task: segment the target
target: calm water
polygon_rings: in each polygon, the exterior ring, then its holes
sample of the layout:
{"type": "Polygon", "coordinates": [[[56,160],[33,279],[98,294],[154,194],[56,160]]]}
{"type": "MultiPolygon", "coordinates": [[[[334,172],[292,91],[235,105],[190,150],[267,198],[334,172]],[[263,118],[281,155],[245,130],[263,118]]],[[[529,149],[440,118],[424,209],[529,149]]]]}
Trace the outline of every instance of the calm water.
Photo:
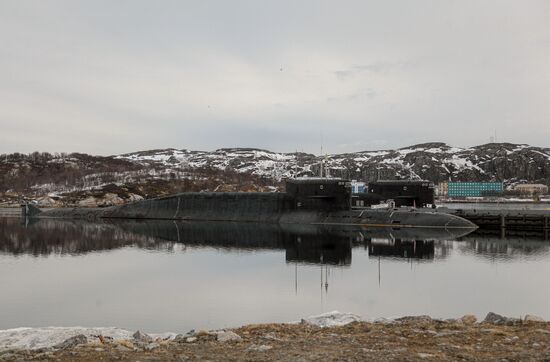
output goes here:
{"type": "Polygon", "coordinates": [[[333,310],[352,312],[367,317],[384,317],[424,314],[445,318],[473,313],[480,317],[491,311],[511,316],[536,314],[550,320],[550,243],[543,238],[535,239],[515,238],[501,239],[497,236],[434,234],[396,230],[334,229],[243,224],[151,222],[126,222],[93,224],[84,222],[43,220],[23,226],[18,219],[0,218],[0,329],[24,326],[117,326],[133,330],[185,332],[190,329],[228,327],[251,323],[298,320],[302,317],[333,310]]]}

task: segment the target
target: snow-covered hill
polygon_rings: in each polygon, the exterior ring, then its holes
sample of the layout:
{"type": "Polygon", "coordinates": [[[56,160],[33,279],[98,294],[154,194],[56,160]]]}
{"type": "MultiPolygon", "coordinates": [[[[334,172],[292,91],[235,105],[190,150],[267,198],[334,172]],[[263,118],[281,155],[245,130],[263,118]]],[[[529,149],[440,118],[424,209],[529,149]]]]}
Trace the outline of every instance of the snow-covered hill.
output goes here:
{"type": "Polygon", "coordinates": [[[270,178],[277,180],[296,176],[315,175],[319,174],[319,166],[322,161],[331,175],[363,180],[406,178],[430,180],[436,182],[448,180],[461,181],[483,181],[496,180],[503,181],[507,184],[523,181],[548,183],[550,176],[550,149],[505,143],[484,145],[470,148],[451,147],[442,143],[426,143],[395,150],[368,151],[344,154],[334,154],[321,157],[310,154],[298,153],[276,153],[264,150],[252,149],[224,149],[208,152],[170,149],[140,152],[117,156],[117,159],[125,160],[156,168],[188,171],[193,169],[210,168],[221,170],[228,170],[270,178]]]}
{"type": "Polygon", "coordinates": [[[221,149],[211,152],[196,151],[169,149],[139,152],[117,156],[114,158],[135,162],[156,168],[168,168],[174,170],[192,170],[209,168],[224,171],[230,170],[245,174],[250,174],[269,178],[280,181],[285,178],[292,177],[297,174],[304,175],[312,175],[311,166],[320,161],[314,155],[301,153],[277,153],[259,149],[239,148],[232,149],[221,149]]]}
{"type": "Polygon", "coordinates": [[[152,197],[172,192],[208,190],[213,191],[257,190],[261,191],[274,190],[286,178],[318,175],[321,162],[330,175],[359,180],[369,181],[379,179],[425,179],[437,183],[443,181],[502,181],[508,186],[518,183],[532,182],[550,184],[550,149],[530,146],[524,144],[494,143],[468,148],[451,147],[443,143],[425,143],[395,150],[367,151],[319,156],[305,153],[278,153],[265,150],[245,148],[220,149],[211,152],[172,149],[152,150],[105,157],[77,154],[52,155],[44,153],[0,155],[0,200],[7,195],[14,198],[24,195],[39,196],[74,195],[73,200],[94,197],[94,192],[108,192],[113,202],[122,202],[140,197],[152,197]]]}

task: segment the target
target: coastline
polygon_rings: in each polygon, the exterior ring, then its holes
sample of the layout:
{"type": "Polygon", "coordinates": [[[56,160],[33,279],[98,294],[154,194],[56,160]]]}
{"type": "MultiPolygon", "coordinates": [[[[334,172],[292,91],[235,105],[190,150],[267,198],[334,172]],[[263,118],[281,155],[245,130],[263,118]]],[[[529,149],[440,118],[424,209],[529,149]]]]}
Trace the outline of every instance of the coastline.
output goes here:
{"type": "MultiPolygon", "coordinates": [[[[50,359],[66,361],[125,360],[170,360],[179,361],[210,360],[214,361],[241,360],[393,360],[503,360],[546,360],[550,358],[550,323],[535,316],[527,316],[522,319],[504,317],[490,312],[483,321],[477,321],[476,316],[468,315],[455,319],[440,320],[425,316],[416,316],[391,319],[367,320],[349,313],[332,312],[306,318],[298,322],[249,325],[231,329],[204,331],[191,331],[184,335],[172,333],[149,335],[138,331],[134,333],[117,328],[88,330],[88,335],[82,334],[83,330],[74,329],[71,336],[61,342],[53,338],[49,346],[40,345],[36,336],[26,335],[26,341],[38,348],[13,348],[17,338],[16,333],[11,336],[12,348],[6,348],[6,331],[0,331],[0,360],[41,360],[50,359]]],[[[70,335],[65,329],[64,338],[70,335]]],[[[20,332],[29,330],[21,327],[20,332]]]]}

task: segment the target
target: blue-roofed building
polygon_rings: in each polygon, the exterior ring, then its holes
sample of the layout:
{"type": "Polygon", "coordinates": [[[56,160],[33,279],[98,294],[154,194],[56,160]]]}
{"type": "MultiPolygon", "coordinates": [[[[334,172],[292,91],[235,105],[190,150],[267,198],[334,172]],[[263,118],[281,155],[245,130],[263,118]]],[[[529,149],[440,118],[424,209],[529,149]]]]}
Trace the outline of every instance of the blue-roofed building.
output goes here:
{"type": "Polygon", "coordinates": [[[352,193],[364,193],[366,190],[366,186],[365,182],[361,182],[353,180],[352,179],[351,186],[352,193]]]}
{"type": "Polygon", "coordinates": [[[503,192],[503,186],[502,182],[448,182],[448,197],[480,197],[489,195],[500,194],[503,192]]]}

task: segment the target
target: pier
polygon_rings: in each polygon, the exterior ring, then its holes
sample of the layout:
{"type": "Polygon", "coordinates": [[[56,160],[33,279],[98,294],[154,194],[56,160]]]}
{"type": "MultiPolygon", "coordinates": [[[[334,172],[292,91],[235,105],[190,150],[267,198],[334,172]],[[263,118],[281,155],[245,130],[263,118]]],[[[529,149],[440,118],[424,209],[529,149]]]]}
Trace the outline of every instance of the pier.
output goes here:
{"type": "Polygon", "coordinates": [[[503,232],[534,232],[543,235],[547,241],[550,231],[550,211],[542,210],[513,210],[485,209],[481,210],[471,209],[451,209],[443,208],[440,212],[447,212],[461,217],[474,223],[481,229],[500,230],[503,232]]]}

